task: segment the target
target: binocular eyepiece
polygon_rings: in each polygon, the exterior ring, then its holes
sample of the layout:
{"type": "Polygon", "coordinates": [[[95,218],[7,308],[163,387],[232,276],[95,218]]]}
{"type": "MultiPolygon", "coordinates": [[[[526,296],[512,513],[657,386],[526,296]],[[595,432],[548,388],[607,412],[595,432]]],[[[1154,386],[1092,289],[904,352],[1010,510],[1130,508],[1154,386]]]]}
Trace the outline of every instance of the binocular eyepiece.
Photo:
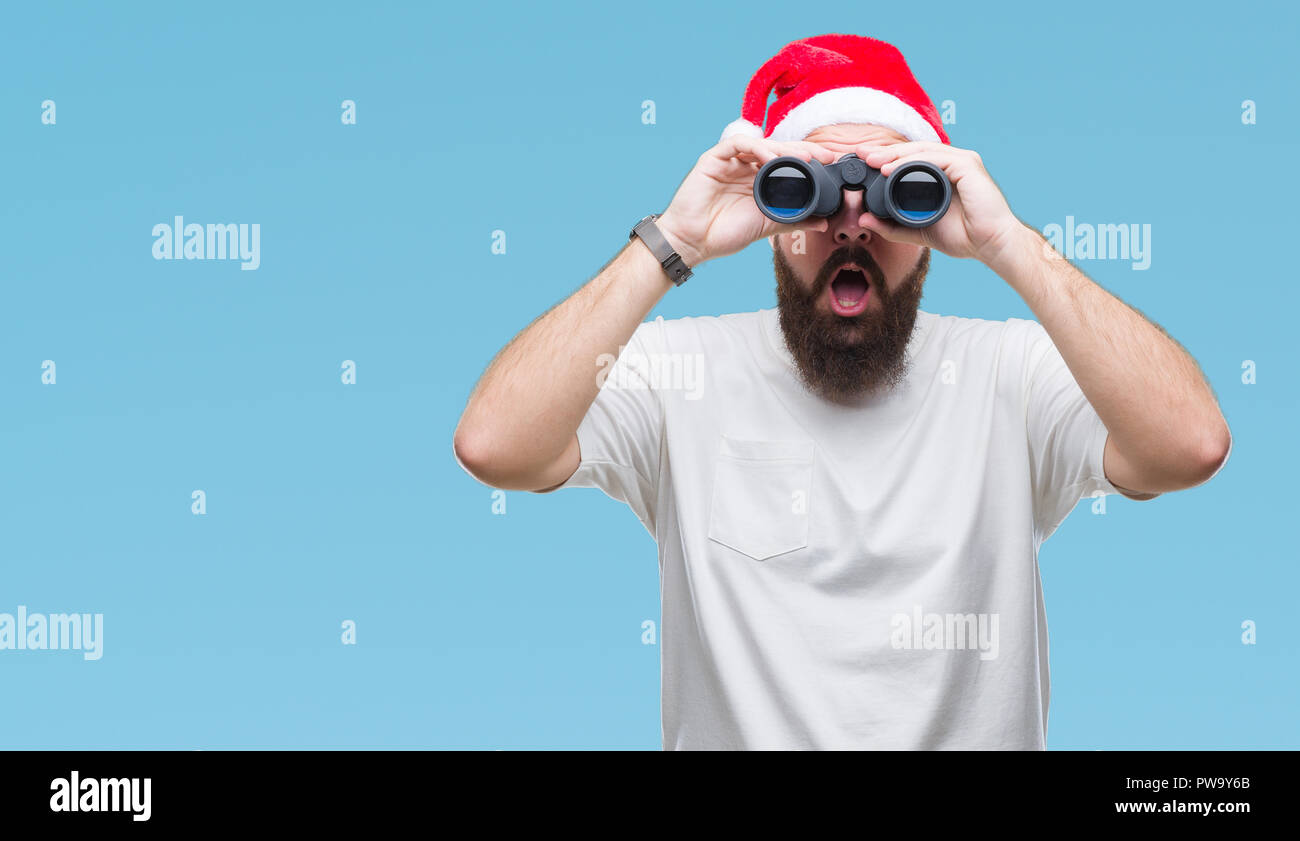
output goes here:
{"type": "Polygon", "coordinates": [[[852,153],[829,165],[790,156],[779,157],[765,164],[755,176],[753,196],[761,212],[774,221],[787,224],[799,222],[811,216],[828,217],[838,212],[842,203],[842,191],[846,189],[863,190],[865,209],[877,217],[888,218],[901,225],[914,228],[926,227],[938,221],[948,209],[952,195],[951,184],[943,170],[930,163],[915,161],[899,165],[888,178],[852,153]]]}

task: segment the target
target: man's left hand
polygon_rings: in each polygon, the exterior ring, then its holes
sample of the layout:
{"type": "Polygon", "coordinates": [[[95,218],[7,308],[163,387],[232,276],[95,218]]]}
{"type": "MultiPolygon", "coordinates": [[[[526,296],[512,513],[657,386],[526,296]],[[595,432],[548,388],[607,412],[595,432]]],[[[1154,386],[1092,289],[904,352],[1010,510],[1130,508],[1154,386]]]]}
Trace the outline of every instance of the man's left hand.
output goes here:
{"type": "Polygon", "coordinates": [[[989,265],[1023,233],[1025,226],[1014,215],[976,152],[935,142],[905,142],[892,144],[863,144],[856,149],[856,155],[888,177],[900,164],[912,161],[924,161],[939,167],[945,172],[953,187],[951,204],[943,217],[935,224],[922,228],[910,228],[865,212],[860,221],[861,226],[878,233],[886,239],[930,247],[956,258],[975,258],[989,265]]]}

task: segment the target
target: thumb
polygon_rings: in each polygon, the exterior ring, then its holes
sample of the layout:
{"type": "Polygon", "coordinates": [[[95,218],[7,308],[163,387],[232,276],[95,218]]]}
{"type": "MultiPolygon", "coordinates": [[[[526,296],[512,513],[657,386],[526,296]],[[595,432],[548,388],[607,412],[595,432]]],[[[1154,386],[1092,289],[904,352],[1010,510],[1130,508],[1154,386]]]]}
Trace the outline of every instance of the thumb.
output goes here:
{"type": "Polygon", "coordinates": [[[926,241],[921,230],[900,225],[888,219],[883,219],[865,211],[859,221],[859,225],[879,235],[883,238],[890,241],[920,245],[924,245],[926,241]]]}
{"type": "Polygon", "coordinates": [[[823,233],[828,231],[830,223],[828,218],[823,217],[812,217],[802,222],[789,226],[791,230],[823,233]]]}
{"type": "Polygon", "coordinates": [[[798,233],[823,233],[829,230],[829,220],[824,217],[811,217],[796,223],[780,223],[770,222],[767,231],[763,236],[777,236],[784,235],[788,236],[798,233]]]}

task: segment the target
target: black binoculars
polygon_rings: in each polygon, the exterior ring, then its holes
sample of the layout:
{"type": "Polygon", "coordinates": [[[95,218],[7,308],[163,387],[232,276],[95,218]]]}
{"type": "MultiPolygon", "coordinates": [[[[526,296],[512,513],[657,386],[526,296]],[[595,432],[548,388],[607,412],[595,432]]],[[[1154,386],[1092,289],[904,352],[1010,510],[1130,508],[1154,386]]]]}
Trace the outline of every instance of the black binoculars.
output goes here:
{"type": "Polygon", "coordinates": [[[926,227],[938,221],[948,209],[952,195],[952,185],[943,170],[930,163],[915,161],[901,164],[887,178],[852,153],[829,165],[790,156],[779,157],[762,166],[755,178],[753,194],[760,211],[769,218],[780,223],[796,223],[811,216],[828,217],[838,212],[842,203],[842,191],[846,189],[863,190],[865,209],[877,217],[888,218],[901,225],[914,228],[926,227]]]}

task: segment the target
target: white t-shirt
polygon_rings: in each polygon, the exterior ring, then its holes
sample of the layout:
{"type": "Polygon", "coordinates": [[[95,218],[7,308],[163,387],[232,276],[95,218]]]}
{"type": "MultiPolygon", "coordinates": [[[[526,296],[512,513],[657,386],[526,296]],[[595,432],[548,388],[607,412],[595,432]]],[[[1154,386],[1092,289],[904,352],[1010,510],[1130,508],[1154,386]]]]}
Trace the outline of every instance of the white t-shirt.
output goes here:
{"type": "Polygon", "coordinates": [[[818,398],[800,384],[774,309],[752,313],[643,322],[617,361],[603,360],[604,387],[578,429],[581,465],[561,487],[597,487],[630,506],[658,544],[662,610],[660,630],[663,746],[668,749],[1045,748],[1050,688],[1047,628],[1037,551],[1081,498],[1119,492],[1103,474],[1104,427],[1041,325],[1020,318],[1001,322],[919,313],[908,348],[911,372],[894,391],[847,408],[818,398]]]}

